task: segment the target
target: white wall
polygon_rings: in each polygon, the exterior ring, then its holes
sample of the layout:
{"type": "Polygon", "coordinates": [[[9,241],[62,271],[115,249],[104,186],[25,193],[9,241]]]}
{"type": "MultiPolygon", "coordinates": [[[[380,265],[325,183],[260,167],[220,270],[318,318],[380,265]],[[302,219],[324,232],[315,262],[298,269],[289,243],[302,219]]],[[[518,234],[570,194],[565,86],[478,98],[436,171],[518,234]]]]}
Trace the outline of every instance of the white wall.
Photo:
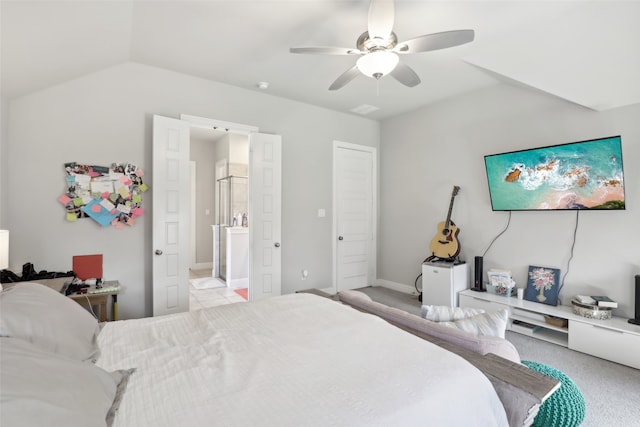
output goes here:
{"type": "Polygon", "coordinates": [[[104,277],[119,279],[125,288],[119,300],[120,313],[122,318],[139,317],[151,314],[151,199],[153,195],[152,147],[152,115],[157,114],[178,118],[181,113],[260,127],[260,132],[281,134],[283,138],[283,231],[282,239],[283,293],[289,293],[307,287],[328,287],[331,283],[331,216],[319,219],[316,214],[318,208],[332,209],[331,182],[332,141],[338,140],[379,147],[379,124],[373,121],[271,96],[257,91],[241,89],[134,63],[127,63],[11,101],[10,106],[8,156],[8,190],[0,202],[9,205],[6,224],[12,237],[10,260],[12,270],[20,272],[23,263],[32,262],[37,270],[68,271],[74,254],[104,253],[104,277]],[[100,227],[89,219],[67,224],[64,218],[64,208],[55,200],[64,190],[63,163],[69,161],[99,164],[130,161],[135,162],[146,171],[145,180],[152,189],[142,197],[148,212],[133,227],[120,230],[100,227]],[[299,274],[302,269],[309,270],[309,278],[303,282],[299,274]]]}
{"type": "MultiPolygon", "coordinates": [[[[435,236],[437,222],[445,220],[454,184],[462,188],[454,203],[452,218],[460,229],[461,258],[466,260],[473,276],[473,256],[484,254],[492,239],[507,225],[508,213],[491,211],[483,155],[622,134],[626,198],[626,211],[581,211],[573,259],[560,296],[566,305],[574,294],[607,294],[621,303],[617,314],[631,317],[633,313],[633,276],[640,273],[640,120],[640,105],[603,112],[595,112],[535,91],[506,85],[499,85],[382,122],[381,145],[381,229],[379,243],[378,278],[413,288],[423,260],[427,257],[430,240],[435,236]]],[[[507,232],[495,242],[484,258],[485,268],[506,268],[511,270],[519,286],[525,286],[528,265],[537,265],[560,268],[564,275],[569,259],[576,212],[514,212],[507,232]]]]}
{"type": "Polygon", "coordinates": [[[4,202],[7,189],[7,169],[8,162],[7,158],[8,136],[8,116],[9,104],[6,98],[2,97],[0,100],[0,229],[7,227],[6,223],[7,219],[7,203],[4,202]]]}
{"type": "Polygon", "coordinates": [[[249,140],[246,135],[240,134],[229,134],[229,163],[246,164],[248,165],[249,159],[249,140]]]}

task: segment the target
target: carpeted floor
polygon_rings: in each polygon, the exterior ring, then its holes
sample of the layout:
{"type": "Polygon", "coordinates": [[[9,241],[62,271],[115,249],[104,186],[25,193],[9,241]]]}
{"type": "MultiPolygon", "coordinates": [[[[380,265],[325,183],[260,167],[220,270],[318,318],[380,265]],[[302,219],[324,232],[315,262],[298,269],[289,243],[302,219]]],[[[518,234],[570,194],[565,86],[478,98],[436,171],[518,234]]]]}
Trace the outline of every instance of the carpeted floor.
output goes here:
{"type": "MultiPolygon", "coordinates": [[[[507,331],[506,338],[514,344],[520,354],[521,359],[543,363],[561,370],[575,382],[585,398],[587,406],[586,417],[581,427],[611,426],[640,427],[640,370],[614,363],[516,333],[507,331]]],[[[373,300],[420,315],[421,303],[417,297],[381,287],[367,287],[358,290],[369,295],[373,300]]]]}
{"type": "Polygon", "coordinates": [[[412,295],[400,292],[384,287],[365,287],[357,290],[369,295],[373,300],[390,306],[398,308],[416,315],[420,315],[422,303],[418,299],[418,295],[412,295]]]}
{"type": "Polygon", "coordinates": [[[587,405],[586,416],[582,427],[611,426],[633,426],[640,427],[640,370],[611,362],[513,332],[507,331],[506,338],[513,343],[520,353],[521,359],[534,361],[552,366],[562,371],[574,381],[584,396],[587,405]]]}

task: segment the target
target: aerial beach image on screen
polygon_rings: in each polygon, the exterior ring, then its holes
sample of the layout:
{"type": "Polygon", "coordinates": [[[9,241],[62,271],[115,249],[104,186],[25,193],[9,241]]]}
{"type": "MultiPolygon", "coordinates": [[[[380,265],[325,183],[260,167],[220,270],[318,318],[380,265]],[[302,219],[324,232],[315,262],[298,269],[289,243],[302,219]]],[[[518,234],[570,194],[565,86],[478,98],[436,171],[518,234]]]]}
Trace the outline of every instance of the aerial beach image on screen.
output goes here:
{"type": "Polygon", "coordinates": [[[486,156],[485,161],[493,210],[548,210],[571,209],[624,209],[624,185],[621,142],[620,137],[607,138],[486,156]]]}

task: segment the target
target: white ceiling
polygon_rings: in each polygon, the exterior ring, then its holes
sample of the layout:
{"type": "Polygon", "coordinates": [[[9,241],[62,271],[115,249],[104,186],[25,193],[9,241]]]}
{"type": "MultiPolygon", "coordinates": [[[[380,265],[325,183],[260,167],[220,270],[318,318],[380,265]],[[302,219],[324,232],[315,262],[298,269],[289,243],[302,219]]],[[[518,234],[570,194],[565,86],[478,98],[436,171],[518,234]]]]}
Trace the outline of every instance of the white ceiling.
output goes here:
{"type": "Polygon", "coordinates": [[[475,42],[446,50],[401,56],[421,77],[422,83],[414,88],[406,88],[392,78],[384,77],[379,82],[361,75],[339,91],[328,91],[330,84],[356,62],[354,57],[289,54],[289,47],[318,46],[355,47],[356,38],[366,30],[369,0],[231,0],[187,1],[111,0],[105,1],[1,0],[1,97],[13,98],[124,62],[132,61],[258,91],[257,83],[264,80],[270,83],[267,93],[346,112],[365,103],[380,108],[366,117],[381,120],[459,94],[480,89],[503,81],[516,81],[594,110],[604,110],[640,102],[640,1],[521,1],[420,1],[396,0],[395,32],[401,41],[433,32],[461,29],[475,29],[475,42]]]}

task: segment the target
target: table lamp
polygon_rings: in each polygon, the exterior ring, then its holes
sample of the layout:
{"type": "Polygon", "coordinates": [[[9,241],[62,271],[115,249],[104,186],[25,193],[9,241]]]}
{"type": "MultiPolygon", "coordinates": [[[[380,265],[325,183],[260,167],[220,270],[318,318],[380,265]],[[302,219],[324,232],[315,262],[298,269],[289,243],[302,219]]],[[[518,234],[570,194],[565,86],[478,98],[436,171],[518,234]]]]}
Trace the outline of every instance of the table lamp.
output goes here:
{"type": "MultiPolygon", "coordinates": [[[[0,270],[8,268],[9,264],[9,230],[0,230],[0,270]]],[[[2,290],[2,285],[0,282],[0,290],[2,290]]]]}

